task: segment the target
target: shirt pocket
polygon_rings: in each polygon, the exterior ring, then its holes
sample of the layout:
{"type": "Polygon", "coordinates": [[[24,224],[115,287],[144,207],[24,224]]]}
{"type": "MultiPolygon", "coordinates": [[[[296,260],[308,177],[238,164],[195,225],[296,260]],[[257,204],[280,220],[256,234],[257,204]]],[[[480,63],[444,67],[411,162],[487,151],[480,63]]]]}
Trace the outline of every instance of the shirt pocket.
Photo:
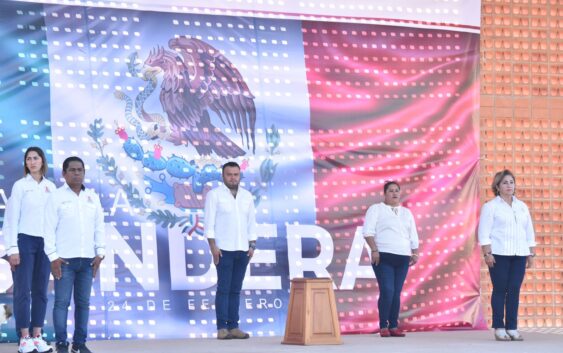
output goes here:
{"type": "Polygon", "coordinates": [[[24,205],[30,208],[35,208],[40,209],[44,203],[44,196],[39,193],[34,192],[35,190],[31,188],[27,188],[23,190],[22,203],[24,205]]]}
{"type": "Polygon", "coordinates": [[[82,206],[83,217],[88,220],[93,220],[95,219],[96,211],[96,205],[92,203],[87,203],[82,206]]]}
{"type": "Polygon", "coordinates": [[[234,211],[233,203],[227,200],[220,200],[218,204],[218,208],[220,212],[225,213],[229,213],[234,211]]]}
{"type": "Polygon", "coordinates": [[[71,218],[75,216],[75,205],[71,202],[63,202],[59,208],[59,216],[64,219],[67,218],[71,218]]]}
{"type": "Polygon", "coordinates": [[[251,208],[253,201],[252,199],[246,199],[242,201],[240,205],[241,209],[241,212],[244,214],[248,214],[251,208]]]}
{"type": "Polygon", "coordinates": [[[518,208],[514,210],[514,214],[516,221],[519,225],[526,226],[528,221],[528,219],[526,209],[522,208],[518,208]]]}

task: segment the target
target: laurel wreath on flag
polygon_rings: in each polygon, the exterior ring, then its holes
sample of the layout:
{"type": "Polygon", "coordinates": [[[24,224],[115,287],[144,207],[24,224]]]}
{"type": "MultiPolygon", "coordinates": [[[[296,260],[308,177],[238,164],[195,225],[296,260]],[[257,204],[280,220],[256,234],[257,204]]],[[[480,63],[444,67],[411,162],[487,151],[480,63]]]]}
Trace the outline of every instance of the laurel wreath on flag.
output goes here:
{"type": "MultiPolygon", "coordinates": [[[[182,232],[190,236],[195,233],[200,235],[203,234],[203,215],[199,212],[191,212],[187,215],[178,215],[168,210],[152,210],[148,211],[150,208],[146,205],[140,192],[132,183],[125,180],[114,157],[109,156],[104,150],[108,143],[104,136],[104,130],[102,118],[97,118],[89,126],[88,134],[93,141],[92,146],[97,149],[100,154],[96,161],[106,176],[110,177],[114,181],[115,185],[121,188],[125,194],[129,203],[136,211],[139,215],[146,215],[147,218],[164,228],[182,227],[182,232]]],[[[278,129],[273,124],[266,132],[267,145],[266,150],[269,156],[260,164],[260,182],[253,186],[250,190],[254,198],[255,206],[259,204],[263,194],[267,191],[275,174],[278,163],[274,162],[273,157],[279,153],[280,137],[278,129]]]]}

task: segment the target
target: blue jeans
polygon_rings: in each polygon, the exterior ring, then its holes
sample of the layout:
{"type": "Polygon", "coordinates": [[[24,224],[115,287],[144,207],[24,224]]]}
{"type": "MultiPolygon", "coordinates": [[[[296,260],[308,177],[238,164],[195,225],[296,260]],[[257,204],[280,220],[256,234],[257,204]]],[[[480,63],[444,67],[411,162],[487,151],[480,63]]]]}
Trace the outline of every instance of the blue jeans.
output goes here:
{"type": "Polygon", "coordinates": [[[73,291],[74,295],[75,313],[74,317],[75,323],[75,329],[73,337],[73,343],[79,345],[86,343],[87,333],[87,328],[89,316],[89,305],[93,276],[93,270],[91,264],[94,258],[72,258],[64,260],[69,264],[62,264],[62,275],[61,279],[55,281],[55,299],[53,311],[53,320],[55,332],[55,337],[57,344],[62,344],[67,342],[67,323],[68,309],[73,291]]]}
{"type": "Polygon", "coordinates": [[[246,251],[229,251],[221,250],[222,255],[217,266],[217,276],[218,278],[215,302],[217,325],[217,329],[233,329],[238,327],[239,315],[240,294],[245,274],[249,259],[246,251]]]}
{"type": "Polygon", "coordinates": [[[390,253],[380,252],[380,261],[378,265],[372,264],[379,287],[380,293],[378,301],[378,307],[380,323],[380,329],[387,328],[398,328],[398,319],[400,307],[400,299],[402,288],[406,278],[409,268],[410,256],[398,255],[390,253]]]}
{"type": "Polygon", "coordinates": [[[511,330],[517,329],[517,322],[520,288],[524,278],[527,256],[509,256],[493,255],[495,260],[495,264],[489,271],[493,287],[491,299],[491,304],[493,317],[492,324],[492,328],[505,328],[511,330]],[[504,315],[506,309],[506,324],[504,321],[504,315]]]}
{"type": "Polygon", "coordinates": [[[20,259],[20,263],[16,268],[13,274],[13,281],[14,285],[13,289],[14,313],[18,335],[21,329],[37,327],[43,327],[46,313],[47,303],[47,294],[50,272],[50,262],[44,252],[44,239],[40,237],[26,235],[20,233],[18,236],[18,246],[20,259]]]}

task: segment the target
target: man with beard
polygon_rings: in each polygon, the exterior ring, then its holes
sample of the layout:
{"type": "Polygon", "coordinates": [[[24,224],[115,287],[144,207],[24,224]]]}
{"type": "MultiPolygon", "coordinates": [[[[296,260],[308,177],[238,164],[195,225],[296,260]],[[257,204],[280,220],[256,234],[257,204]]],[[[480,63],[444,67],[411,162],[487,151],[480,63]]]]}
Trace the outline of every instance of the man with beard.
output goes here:
{"type": "Polygon", "coordinates": [[[205,232],[217,271],[218,278],[215,303],[217,323],[217,339],[248,339],[250,335],[238,328],[239,314],[240,294],[247,266],[256,248],[256,226],[254,201],[251,193],[239,186],[241,177],[239,165],[234,161],[223,164],[222,171],[223,184],[210,191],[206,196],[205,211],[205,232]]]}

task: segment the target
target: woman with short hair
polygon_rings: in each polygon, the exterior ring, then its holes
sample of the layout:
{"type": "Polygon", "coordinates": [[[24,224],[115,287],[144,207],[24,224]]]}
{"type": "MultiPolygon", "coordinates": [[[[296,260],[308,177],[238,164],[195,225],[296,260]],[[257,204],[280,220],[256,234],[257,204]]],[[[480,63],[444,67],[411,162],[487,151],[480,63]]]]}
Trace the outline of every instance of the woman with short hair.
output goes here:
{"type": "Polygon", "coordinates": [[[501,341],[520,341],[524,339],[517,329],[519,296],[526,268],[532,267],[534,258],[535,236],[531,216],[527,205],[515,196],[515,176],[508,169],[496,173],[491,187],[496,197],[483,205],[480,216],[478,232],[478,236],[485,261],[489,269],[493,289],[491,298],[492,316],[492,326],[495,330],[495,339],[501,341]]]}

